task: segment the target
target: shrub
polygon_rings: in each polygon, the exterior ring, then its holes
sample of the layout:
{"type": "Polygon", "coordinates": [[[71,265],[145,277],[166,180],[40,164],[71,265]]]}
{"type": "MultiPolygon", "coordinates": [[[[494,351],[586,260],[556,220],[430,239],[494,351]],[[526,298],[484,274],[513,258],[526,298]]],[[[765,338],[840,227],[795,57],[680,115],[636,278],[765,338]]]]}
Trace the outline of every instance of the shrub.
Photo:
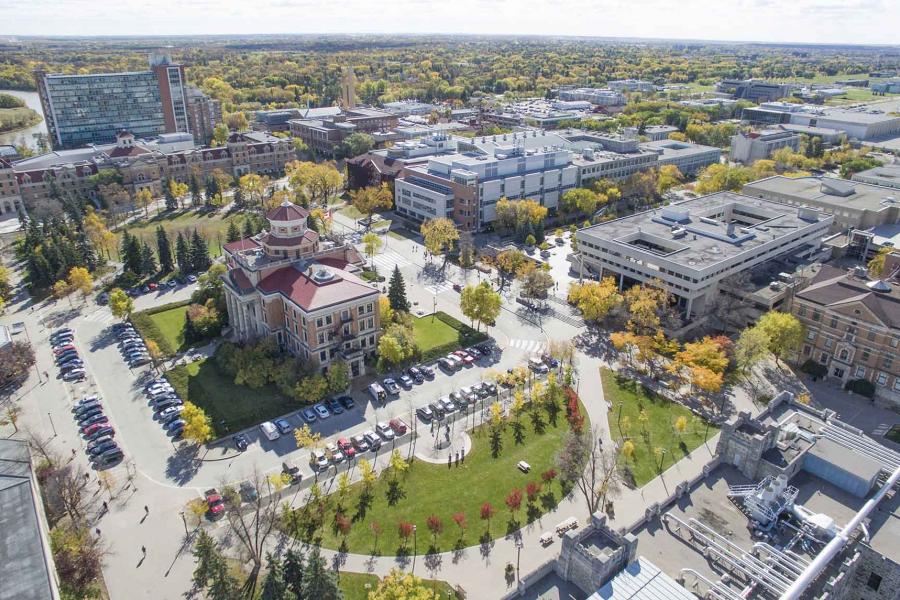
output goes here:
{"type": "Polygon", "coordinates": [[[876,389],[874,384],[870,381],[865,379],[854,379],[848,381],[845,385],[845,389],[863,396],[870,398],[872,398],[875,394],[876,389]]]}
{"type": "Polygon", "coordinates": [[[807,359],[801,367],[801,370],[815,377],[822,377],[826,376],[827,372],[827,367],[811,359],[807,359]]]}

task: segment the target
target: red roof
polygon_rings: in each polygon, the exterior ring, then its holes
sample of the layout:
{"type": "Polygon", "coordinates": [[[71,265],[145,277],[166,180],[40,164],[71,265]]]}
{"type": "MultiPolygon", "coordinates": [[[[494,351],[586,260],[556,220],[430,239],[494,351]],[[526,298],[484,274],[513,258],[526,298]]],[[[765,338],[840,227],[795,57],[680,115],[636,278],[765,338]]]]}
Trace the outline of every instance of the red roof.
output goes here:
{"type": "Polygon", "coordinates": [[[108,154],[112,158],[126,157],[131,156],[136,156],[149,153],[149,151],[138,146],[122,147],[118,146],[108,154]]]}
{"type": "Polygon", "coordinates": [[[345,271],[329,269],[332,278],[325,281],[318,281],[293,267],[284,267],[265,277],[257,286],[260,291],[266,294],[279,293],[288,298],[307,312],[379,293],[377,289],[354,275],[345,271]]]}
{"type": "Polygon", "coordinates": [[[251,238],[245,238],[237,241],[227,243],[223,246],[223,250],[229,253],[233,254],[240,251],[257,248],[259,247],[259,243],[251,238]]]}
{"type": "Polygon", "coordinates": [[[242,294],[253,291],[254,287],[252,283],[244,272],[238,268],[230,270],[229,274],[232,282],[242,294]]]}
{"type": "Polygon", "coordinates": [[[279,237],[269,233],[265,234],[261,239],[262,243],[269,246],[280,247],[291,247],[300,245],[305,241],[314,243],[318,240],[319,236],[317,232],[308,229],[303,235],[288,237],[279,237]]]}
{"type": "Polygon", "coordinates": [[[279,206],[269,212],[266,216],[267,219],[271,221],[294,221],[304,219],[309,216],[309,211],[288,201],[285,201],[279,206]]]}

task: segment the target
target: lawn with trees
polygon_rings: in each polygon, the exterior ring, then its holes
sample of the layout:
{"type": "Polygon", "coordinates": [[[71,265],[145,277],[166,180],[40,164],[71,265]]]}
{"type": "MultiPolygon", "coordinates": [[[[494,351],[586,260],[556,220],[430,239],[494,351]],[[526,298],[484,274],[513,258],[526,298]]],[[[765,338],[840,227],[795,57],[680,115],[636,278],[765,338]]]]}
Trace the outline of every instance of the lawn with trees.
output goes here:
{"type": "Polygon", "coordinates": [[[628,482],[630,471],[633,485],[640,487],[650,481],[696,448],[717,431],[716,427],[695,416],[685,407],[669,400],[644,387],[637,381],[620,376],[604,367],[601,371],[604,395],[612,407],[609,417],[610,432],[622,451],[622,465],[626,472],[625,478],[628,482]]]}
{"type": "Polygon", "coordinates": [[[190,344],[185,341],[184,330],[186,317],[190,303],[186,302],[168,304],[132,314],[131,321],[142,336],[144,340],[153,340],[159,347],[161,352],[166,356],[173,356],[189,348],[190,344]]]}

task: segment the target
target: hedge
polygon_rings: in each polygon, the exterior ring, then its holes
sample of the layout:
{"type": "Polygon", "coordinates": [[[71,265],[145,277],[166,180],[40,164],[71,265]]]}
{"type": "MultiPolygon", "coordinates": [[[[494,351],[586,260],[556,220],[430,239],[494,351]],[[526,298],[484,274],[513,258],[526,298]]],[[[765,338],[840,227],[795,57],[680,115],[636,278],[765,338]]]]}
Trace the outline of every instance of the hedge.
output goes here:
{"type": "Polygon", "coordinates": [[[172,347],[171,345],[150,317],[150,315],[185,306],[192,304],[190,300],[183,301],[170,303],[152,308],[132,314],[130,319],[132,323],[139,332],[144,340],[151,339],[156,342],[162,354],[166,356],[175,356],[177,349],[172,347]]]}
{"type": "Polygon", "coordinates": [[[801,367],[801,370],[813,376],[818,377],[823,377],[827,375],[827,367],[811,359],[805,361],[801,367]]]}
{"type": "Polygon", "coordinates": [[[845,389],[866,397],[871,398],[875,395],[876,390],[875,386],[871,381],[864,379],[854,379],[848,381],[845,385],[845,389]]]}

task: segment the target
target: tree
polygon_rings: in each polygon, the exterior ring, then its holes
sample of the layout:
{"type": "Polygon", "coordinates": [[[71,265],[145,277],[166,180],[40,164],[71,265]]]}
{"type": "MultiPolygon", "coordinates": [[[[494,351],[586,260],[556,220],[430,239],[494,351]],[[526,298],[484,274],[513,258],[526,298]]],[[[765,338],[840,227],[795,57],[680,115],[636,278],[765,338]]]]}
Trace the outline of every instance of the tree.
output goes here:
{"type": "Polygon", "coordinates": [[[358,465],[359,468],[360,478],[366,490],[370,489],[372,485],[376,482],[377,478],[374,467],[371,462],[366,459],[360,459],[358,465]]]}
{"type": "Polygon", "coordinates": [[[122,256],[124,270],[137,275],[141,274],[142,261],[140,240],[126,231],[122,236],[120,253],[122,256]]]}
{"type": "Polygon", "coordinates": [[[53,285],[52,289],[54,297],[59,300],[64,298],[68,298],[71,306],[71,300],[70,296],[74,290],[67,280],[58,280],[53,285]]]}
{"type": "Polygon", "coordinates": [[[436,537],[442,533],[444,528],[442,520],[437,516],[433,514],[426,518],[426,525],[433,537],[432,544],[434,546],[436,546],[436,537]]]}
{"type": "Polygon", "coordinates": [[[761,317],[755,325],[769,337],[769,350],[776,356],[776,362],[790,355],[800,347],[804,338],[804,328],[801,322],[791,314],[777,311],[770,311],[761,317]]]}
{"type": "Polygon", "coordinates": [[[227,562],[214,539],[201,529],[195,543],[194,552],[197,562],[193,577],[194,584],[199,588],[206,591],[209,600],[233,600],[239,597],[240,585],[231,573],[227,562]]]}
{"type": "Polygon", "coordinates": [[[587,188],[575,188],[564,193],[560,199],[559,210],[565,214],[582,214],[590,217],[597,209],[599,202],[599,198],[597,193],[587,188]]]}
{"type": "Polygon", "coordinates": [[[374,256],[380,249],[383,243],[379,235],[372,232],[368,232],[361,238],[364,246],[364,250],[367,256],[369,256],[372,261],[371,265],[373,270],[375,269],[374,264],[374,256]]]}
{"type": "Polygon", "coordinates": [[[715,373],[723,374],[728,365],[729,361],[727,356],[715,339],[709,336],[706,336],[699,341],[685,343],[683,349],[675,355],[675,359],[676,363],[689,367],[703,367],[715,373]]]}
{"type": "Polygon", "coordinates": [[[235,220],[231,220],[229,224],[226,235],[226,242],[230,243],[241,240],[241,233],[239,229],[235,220]]]}
{"type": "Polygon", "coordinates": [[[489,535],[490,527],[490,522],[495,513],[495,510],[491,503],[485,501],[480,508],[479,514],[481,519],[486,522],[486,531],[489,535]]]}
{"type": "Polygon", "coordinates": [[[421,225],[420,230],[424,238],[424,244],[429,252],[434,255],[438,255],[445,254],[444,264],[446,264],[447,254],[452,249],[453,245],[459,238],[459,232],[456,225],[452,220],[445,217],[440,217],[426,221],[421,225]]]}
{"type": "Polygon", "coordinates": [[[176,241],[175,257],[178,268],[182,274],[188,274],[191,270],[191,262],[190,249],[187,241],[179,231],[176,241]]]}
{"type": "Polygon", "coordinates": [[[395,263],[395,268],[390,279],[388,293],[388,298],[391,308],[395,311],[408,313],[410,309],[410,304],[406,296],[405,283],[402,275],[398,267],[395,263]]]}
{"type": "Polygon", "coordinates": [[[662,196],[672,188],[683,182],[683,176],[677,166],[669,164],[660,166],[658,173],[656,185],[656,191],[659,196],[662,196]]]}
{"type": "Polygon", "coordinates": [[[212,427],[211,420],[202,409],[190,401],[186,401],[180,417],[185,423],[183,431],[183,437],[198,444],[202,444],[212,439],[214,431],[212,427]]]}
{"type": "Polygon", "coordinates": [[[69,271],[68,278],[68,284],[72,291],[79,291],[84,299],[93,291],[93,278],[86,268],[82,267],[74,267],[69,271]]]}
{"type": "Polygon", "coordinates": [[[174,270],[174,265],[170,241],[167,234],[160,224],[156,230],[156,235],[157,253],[159,260],[160,270],[164,273],[168,273],[174,270]]]}
{"type": "Polygon", "coordinates": [[[600,441],[602,432],[595,426],[588,430],[579,432],[571,431],[566,434],[563,445],[556,457],[557,466],[562,480],[576,485],[587,503],[589,515],[606,505],[607,496],[615,496],[619,492],[621,480],[616,454],[604,450],[600,441]]]}
{"type": "Polygon", "coordinates": [[[213,147],[219,147],[224,146],[228,138],[230,132],[227,124],[223,123],[218,123],[213,130],[213,135],[211,143],[213,147]]]}
{"type": "Polygon", "coordinates": [[[368,152],[374,147],[374,139],[370,135],[363,133],[352,133],[343,140],[339,145],[337,149],[337,155],[341,158],[348,158],[355,157],[368,152]]]}
{"type": "Polygon", "coordinates": [[[284,571],[283,564],[280,558],[267,553],[266,560],[268,564],[268,571],[262,587],[261,600],[285,600],[288,591],[288,587],[284,577],[284,571]]]}
{"type": "Polygon", "coordinates": [[[133,311],[133,299],[119,288],[115,288],[110,292],[109,299],[109,306],[114,317],[127,320],[133,311]]]}
{"type": "Polygon", "coordinates": [[[314,449],[321,445],[322,441],[322,437],[321,433],[311,431],[310,427],[306,423],[304,425],[298,428],[294,429],[294,437],[298,448],[307,448],[314,449]]]}
{"type": "Polygon", "coordinates": [[[35,356],[34,351],[30,344],[18,341],[7,344],[0,349],[0,387],[3,387],[18,380],[26,375],[28,371],[35,363],[35,356]]]}
{"type": "Polygon", "coordinates": [[[392,569],[378,584],[376,588],[368,594],[369,600],[438,600],[432,586],[413,574],[396,569],[392,569]]]}
{"type": "Polygon", "coordinates": [[[516,275],[522,267],[528,260],[524,253],[514,248],[510,248],[499,253],[495,258],[494,265],[497,268],[500,279],[499,290],[503,289],[508,281],[516,275]]]}
{"type": "Polygon", "coordinates": [[[754,326],[743,330],[740,334],[735,347],[735,360],[738,367],[742,372],[746,373],[753,369],[755,366],[769,355],[769,350],[770,340],[768,334],[763,329],[754,326]]]}
{"type": "Polygon", "coordinates": [[[106,251],[109,258],[109,248],[114,244],[115,236],[107,227],[106,223],[102,216],[94,210],[93,206],[87,206],[82,224],[82,228],[93,246],[106,251]]]}
{"type": "Polygon", "coordinates": [[[268,183],[267,179],[257,174],[252,173],[243,175],[239,180],[238,187],[241,192],[242,197],[245,198],[248,207],[262,210],[264,196],[268,183]]]}
{"type": "Polygon", "coordinates": [[[364,215],[365,219],[364,221],[367,231],[371,224],[371,218],[373,214],[381,210],[389,210],[393,203],[393,195],[389,187],[385,183],[378,186],[374,186],[364,187],[351,192],[351,203],[354,208],[364,215]]]}
{"type": "Polygon", "coordinates": [[[331,363],[325,376],[328,386],[328,393],[333,394],[337,394],[346,390],[350,385],[350,369],[346,362],[338,360],[331,363]]]}
{"type": "Polygon", "coordinates": [[[512,514],[512,517],[515,518],[515,515],[521,507],[523,496],[521,489],[517,488],[513,488],[507,495],[504,502],[512,514]]]}
{"type": "Polygon", "coordinates": [[[882,278],[888,275],[885,270],[886,257],[896,250],[892,246],[887,246],[880,249],[876,255],[870,260],[867,266],[869,275],[873,278],[878,279],[882,278]]]}
{"type": "MultiPolygon", "coordinates": [[[[189,193],[190,189],[188,185],[177,181],[172,178],[169,182],[170,195],[183,207],[183,198],[189,193]]],[[[168,209],[168,202],[167,207],[168,209]]]]}
{"type": "Polygon", "coordinates": [[[147,339],[145,344],[147,349],[148,354],[152,362],[152,367],[156,369],[163,356],[158,344],[155,340],[151,339],[147,339]]]}
{"type": "Polygon", "coordinates": [[[570,286],[568,297],[568,302],[575,305],[581,312],[583,317],[586,321],[601,321],[614,309],[621,305],[624,301],[624,296],[619,292],[615,278],[607,277],[598,282],[589,281],[582,283],[575,283],[570,286]]]}
{"type": "Polygon", "coordinates": [[[143,209],[145,218],[148,216],[148,211],[149,207],[153,202],[153,198],[151,192],[145,188],[140,190],[135,194],[133,199],[135,206],[139,209],[143,209]]]}
{"type": "Polygon", "coordinates": [[[234,113],[229,113],[224,116],[224,122],[231,131],[241,132],[249,130],[249,122],[244,112],[232,112],[234,113]]]}
{"type": "Polygon", "coordinates": [[[552,275],[543,269],[532,268],[525,271],[521,278],[521,289],[524,296],[532,298],[546,298],[548,290],[554,286],[555,281],[552,275]]]}
{"type": "Polygon", "coordinates": [[[664,289],[662,281],[657,280],[647,283],[643,283],[628,289],[623,296],[629,312],[629,320],[628,325],[630,330],[639,335],[654,335],[660,328],[662,316],[668,312],[670,303],[670,294],[664,289]]]}
{"type": "Polygon", "coordinates": [[[394,449],[391,453],[389,461],[389,466],[394,480],[396,481],[398,477],[409,469],[409,464],[402,456],[398,449],[394,449]]]}
{"type": "Polygon", "coordinates": [[[622,444],[621,451],[626,460],[633,458],[635,450],[635,446],[633,441],[629,439],[622,444]]]}
{"type": "Polygon", "coordinates": [[[140,275],[149,275],[155,273],[157,270],[157,263],[153,252],[149,245],[145,242],[142,242],[140,249],[140,275]]]}
{"type": "Polygon", "coordinates": [[[191,237],[189,252],[190,269],[193,271],[204,271],[208,270],[211,264],[208,247],[203,237],[202,237],[195,228],[191,237]]]}
{"type": "Polygon", "coordinates": [[[478,331],[482,324],[490,325],[494,323],[499,315],[501,308],[501,297],[499,293],[495,292],[487,281],[482,281],[480,284],[467,286],[462,290],[460,298],[460,308],[463,314],[476,324],[478,331]]]}

